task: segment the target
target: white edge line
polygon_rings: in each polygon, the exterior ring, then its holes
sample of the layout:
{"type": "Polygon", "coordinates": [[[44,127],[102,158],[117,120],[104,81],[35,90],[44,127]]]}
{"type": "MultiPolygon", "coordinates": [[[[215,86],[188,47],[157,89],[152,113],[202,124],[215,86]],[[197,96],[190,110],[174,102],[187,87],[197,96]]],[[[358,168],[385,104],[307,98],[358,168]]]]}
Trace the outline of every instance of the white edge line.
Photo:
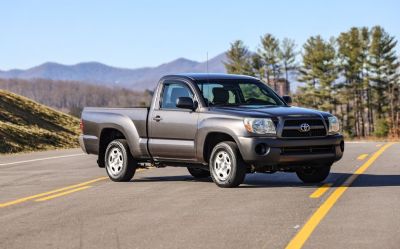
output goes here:
{"type": "Polygon", "coordinates": [[[0,164],[0,166],[4,166],[11,165],[19,164],[31,162],[41,161],[54,159],[70,157],[86,155],[87,154],[81,153],[77,154],[75,154],[60,156],[53,157],[41,158],[29,160],[19,161],[15,162],[5,163],[0,164]]]}

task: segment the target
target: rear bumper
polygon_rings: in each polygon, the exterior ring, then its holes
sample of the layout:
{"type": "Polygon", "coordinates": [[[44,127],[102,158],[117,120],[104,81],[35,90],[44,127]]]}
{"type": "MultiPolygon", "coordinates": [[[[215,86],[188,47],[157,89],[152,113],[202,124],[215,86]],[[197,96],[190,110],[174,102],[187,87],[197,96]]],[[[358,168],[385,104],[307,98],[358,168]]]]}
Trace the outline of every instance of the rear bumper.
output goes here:
{"type": "Polygon", "coordinates": [[[98,138],[95,136],[89,135],[85,135],[81,134],[79,137],[79,142],[80,146],[85,153],[90,154],[98,154],[99,145],[98,138]]]}
{"type": "Polygon", "coordinates": [[[80,146],[85,153],[87,153],[84,141],[84,136],[82,133],[79,137],[79,142],[80,146]]]}
{"type": "Polygon", "coordinates": [[[341,159],[344,151],[344,141],[342,135],[334,135],[322,138],[304,139],[285,139],[277,138],[243,137],[238,138],[239,142],[238,146],[244,161],[255,166],[266,166],[289,165],[299,165],[309,163],[332,163],[341,159]],[[265,148],[260,150],[263,146],[265,148]]]}

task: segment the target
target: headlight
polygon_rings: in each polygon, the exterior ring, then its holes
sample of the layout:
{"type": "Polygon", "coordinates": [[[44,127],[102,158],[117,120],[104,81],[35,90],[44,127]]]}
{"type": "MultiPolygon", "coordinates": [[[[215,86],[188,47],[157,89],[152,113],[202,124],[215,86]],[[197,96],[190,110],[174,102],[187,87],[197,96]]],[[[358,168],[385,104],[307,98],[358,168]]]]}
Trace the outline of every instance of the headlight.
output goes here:
{"type": "Polygon", "coordinates": [[[255,118],[245,118],[244,121],[244,125],[247,131],[251,133],[264,134],[276,134],[276,131],[275,126],[273,122],[270,118],[261,119],[255,118]]]}
{"type": "Polygon", "coordinates": [[[339,132],[340,130],[339,120],[334,116],[330,116],[332,117],[328,117],[329,127],[328,133],[331,134],[335,134],[339,132]]]}

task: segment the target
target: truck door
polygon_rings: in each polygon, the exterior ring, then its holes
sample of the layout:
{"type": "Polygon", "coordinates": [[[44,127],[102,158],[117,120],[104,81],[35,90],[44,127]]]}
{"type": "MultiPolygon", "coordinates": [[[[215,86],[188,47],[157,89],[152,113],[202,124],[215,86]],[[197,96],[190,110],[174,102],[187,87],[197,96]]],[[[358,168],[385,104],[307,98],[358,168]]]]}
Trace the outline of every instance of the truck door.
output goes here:
{"type": "Polygon", "coordinates": [[[149,150],[155,160],[194,161],[196,157],[195,140],[197,130],[198,116],[199,116],[198,112],[186,109],[176,108],[176,100],[180,97],[188,97],[195,98],[193,91],[186,82],[175,80],[168,80],[163,82],[161,93],[158,103],[156,103],[149,117],[149,150]]]}

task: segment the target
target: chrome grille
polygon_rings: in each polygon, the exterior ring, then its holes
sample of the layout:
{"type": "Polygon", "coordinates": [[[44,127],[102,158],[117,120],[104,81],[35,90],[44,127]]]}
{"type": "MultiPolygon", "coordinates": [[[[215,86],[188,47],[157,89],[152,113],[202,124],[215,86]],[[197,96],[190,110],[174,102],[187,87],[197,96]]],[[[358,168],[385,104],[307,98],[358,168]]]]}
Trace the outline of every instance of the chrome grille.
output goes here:
{"type": "Polygon", "coordinates": [[[294,138],[300,138],[317,137],[321,137],[326,136],[326,129],[324,123],[322,119],[289,119],[284,121],[284,124],[281,137],[294,138]],[[304,124],[308,124],[310,129],[308,130],[310,131],[301,131],[301,125],[304,124]]]}

